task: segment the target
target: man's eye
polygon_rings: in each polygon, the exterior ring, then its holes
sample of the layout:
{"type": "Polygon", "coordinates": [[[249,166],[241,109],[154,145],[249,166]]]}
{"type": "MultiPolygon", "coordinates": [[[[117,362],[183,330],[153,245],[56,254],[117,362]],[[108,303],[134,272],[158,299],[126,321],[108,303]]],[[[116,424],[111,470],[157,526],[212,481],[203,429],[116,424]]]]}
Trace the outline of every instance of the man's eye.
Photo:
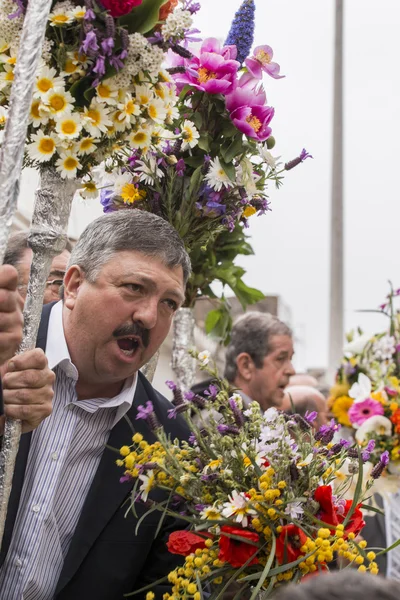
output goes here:
{"type": "Polygon", "coordinates": [[[176,311],[178,306],[176,302],[170,299],[168,299],[163,301],[171,310],[175,312],[176,311]]]}
{"type": "Polygon", "coordinates": [[[126,283],[124,287],[126,287],[131,291],[136,292],[141,291],[141,285],[133,283],[128,283],[127,285],[126,283]]]}

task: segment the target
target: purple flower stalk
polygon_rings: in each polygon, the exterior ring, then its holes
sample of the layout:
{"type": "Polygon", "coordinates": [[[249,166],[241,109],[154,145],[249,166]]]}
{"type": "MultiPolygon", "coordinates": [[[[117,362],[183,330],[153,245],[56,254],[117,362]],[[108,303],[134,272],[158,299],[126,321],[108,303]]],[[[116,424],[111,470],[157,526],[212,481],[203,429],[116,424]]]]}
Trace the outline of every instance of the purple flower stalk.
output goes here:
{"type": "Polygon", "coordinates": [[[86,33],[86,36],[82,43],[80,50],[87,55],[92,55],[98,51],[99,47],[97,42],[97,38],[96,34],[94,30],[91,30],[86,33]]]}
{"type": "Polygon", "coordinates": [[[138,411],[136,416],[136,420],[142,419],[146,420],[152,431],[154,431],[160,428],[160,424],[154,411],[153,405],[151,401],[147,401],[145,406],[142,405],[138,406],[138,411]]]}
{"type": "Polygon", "coordinates": [[[371,477],[376,480],[377,479],[381,476],[384,470],[388,464],[389,462],[389,452],[385,450],[381,456],[379,461],[377,465],[372,469],[371,473],[371,477]]]}
{"type": "Polygon", "coordinates": [[[255,4],[254,0],[244,0],[236,13],[226,40],[225,42],[225,46],[236,46],[237,50],[237,60],[242,64],[249,55],[254,41],[255,21],[255,4]]]}
{"type": "Polygon", "coordinates": [[[303,149],[298,157],[286,163],[284,167],[286,171],[290,170],[294,168],[308,158],[312,158],[314,157],[310,154],[304,149],[303,149]]]}
{"type": "Polygon", "coordinates": [[[237,427],[225,425],[226,424],[221,424],[216,427],[221,434],[226,435],[232,434],[233,435],[237,435],[241,432],[240,431],[237,427]]]}
{"type": "Polygon", "coordinates": [[[307,410],[305,414],[305,418],[307,422],[311,423],[315,421],[318,416],[318,415],[317,411],[314,411],[310,412],[307,410]]]}
{"type": "Polygon", "coordinates": [[[240,429],[244,424],[244,417],[242,412],[238,407],[235,400],[233,398],[229,398],[228,402],[230,407],[232,410],[236,424],[240,429]]]}

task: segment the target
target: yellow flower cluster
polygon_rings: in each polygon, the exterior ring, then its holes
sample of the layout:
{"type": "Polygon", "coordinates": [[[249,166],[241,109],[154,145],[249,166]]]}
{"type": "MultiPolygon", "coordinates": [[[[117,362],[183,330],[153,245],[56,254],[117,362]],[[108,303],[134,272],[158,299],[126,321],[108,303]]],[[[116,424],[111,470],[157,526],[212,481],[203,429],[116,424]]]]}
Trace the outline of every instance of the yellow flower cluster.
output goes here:
{"type": "MultiPolygon", "coordinates": [[[[218,558],[218,551],[212,548],[213,543],[211,539],[205,542],[206,548],[202,549],[197,549],[194,553],[187,556],[183,566],[176,569],[168,575],[168,579],[172,586],[172,593],[165,593],[162,600],[178,600],[192,598],[195,600],[201,600],[201,595],[197,585],[197,579],[209,575],[212,571],[213,567],[217,569],[224,565],[218,558]]],[[[213,582],[217,584],[222,582],[222,577],[219,581],[217,577],[213,582]]]]}

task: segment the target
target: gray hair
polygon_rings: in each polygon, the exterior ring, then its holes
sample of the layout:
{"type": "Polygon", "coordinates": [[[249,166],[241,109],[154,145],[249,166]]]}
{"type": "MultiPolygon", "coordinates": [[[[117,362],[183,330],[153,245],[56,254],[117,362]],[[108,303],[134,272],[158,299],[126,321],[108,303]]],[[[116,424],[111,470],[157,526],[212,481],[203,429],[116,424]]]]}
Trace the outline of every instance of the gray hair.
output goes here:
{"type": "MultiPolygon", "coordinates": [[[[30,248],[28,241],[29,235],[29,231],[24,231],[13,234],[9,239],[5,253],[3,264],[7,264],[11,265],[15,267],[22,261],[25,251],[30,248]]],[[[72,252],[72,246],[71,241],[67,240],[65,249],[69,252],[72,252]]]]}
{"type": "Polygon", "coordinates": [[[284,335],[292,337],[292,331],[287,325],[271,314],[253,311],[246,313],[237,319],[234,324],[232,329],[230,342],[226,350],[226,355],[225,376],[228,381],[233,383],[238,373],[237,368],[236,359],[239,354],[244,353],[249,354],[257,368],[262,368],[264,359],[270,351],[271,337],[278,335],[284,335]]]}
{"type": "Polygon", "coordinates": [[[77,265],[82,268],[88,280],[93,283],[97,278],[103,266],[113,258],[116,253],[123,251],[137,251],[147,256],[158,257],[170,268],[182,266],[185,285],[191,272],[190,260],[183,243],[176,230],[164,219],[146,211],[134,209],[125,209],[106,214],[98,218],[88,225],[73,249],[68,266],[77,265]]]}
{"type": "Polygon", "coordinates": [[[273,596],[274,600],[374,600],[378,598],[381,600],[398,600],[398,582],[379,577],[366,573],[361,573],[352,569],[346,569],[344,570],[326,574],[322,573],[301,584],[290,584],[280,589],[277,594],[273,596]]]}

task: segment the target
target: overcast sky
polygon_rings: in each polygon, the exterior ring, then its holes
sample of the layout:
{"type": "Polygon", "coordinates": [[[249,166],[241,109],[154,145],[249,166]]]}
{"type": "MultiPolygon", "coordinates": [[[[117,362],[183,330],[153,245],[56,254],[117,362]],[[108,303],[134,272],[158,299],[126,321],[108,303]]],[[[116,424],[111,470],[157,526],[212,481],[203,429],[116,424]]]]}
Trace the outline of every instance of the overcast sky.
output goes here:
{"type": "MultiPolygon", "coordinates": [[[[286,78],[278,81],[268,78],[266,82],[268,101],[277,110],[272,125],[277,144],[275,152],[286,160],[295,157],[304,146],[315,157],[287,174],[282,190],[271,190],[272,212],[261,218],[253,217],[250,230],[255,256],[244,259],[241,264],[248,270],[246,283],[261,288],[266,294],[277,293],[291,309],[293,325],[302,342],[298,348],[298,367],[326,366],[328,341],[329,280],[329,241],[333,50],[334,0],[256,0],[257,10],[256,45],[265,43],[271,46],[286,78]]],[[[382,317],[355,313],[359,308],[374,308],[381,303],[387,291],[387,279],[400,288],[399,258],[398,254],[400,219],[399,187],[400,135],[400,72],[398,64],[399,50],[400,0],[345,0],[345,266],[345,285],[346,329],[360,325],[370,332],[385,326],[382,317]]],[[[241,0],[201,0],[202,8],[196,22],[203,35],[225,38],[230,22],[241,0]]],[[[76,207],[74,229],[82,227],[99,212],[98,207],[76,207]]],[[[32,179],[25,176],[24,197],[32,195],[32,179]]]]}

